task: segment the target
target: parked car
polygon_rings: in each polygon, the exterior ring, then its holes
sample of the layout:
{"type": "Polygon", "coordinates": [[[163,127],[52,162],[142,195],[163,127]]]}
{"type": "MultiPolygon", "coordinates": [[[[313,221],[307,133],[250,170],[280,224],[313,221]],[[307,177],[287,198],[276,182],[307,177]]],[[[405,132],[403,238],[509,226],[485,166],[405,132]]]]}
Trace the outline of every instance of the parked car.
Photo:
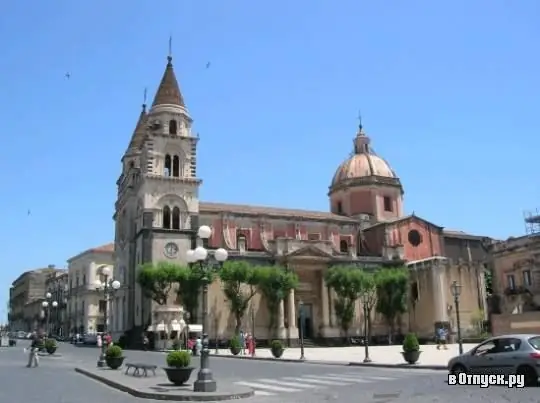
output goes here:
{"type": "Polygon", "coordinates": [[[451,359],[448,363],[448,369],[451,374],[467,373],[470,374],[499,374],[508,375],[512,374],[525,375],[525,386],[534,386],[538,384],[538,380],[540,376],[540,335],[536,334],[512,334],[493,337],[486,340],[467,352],[451,359]]]}

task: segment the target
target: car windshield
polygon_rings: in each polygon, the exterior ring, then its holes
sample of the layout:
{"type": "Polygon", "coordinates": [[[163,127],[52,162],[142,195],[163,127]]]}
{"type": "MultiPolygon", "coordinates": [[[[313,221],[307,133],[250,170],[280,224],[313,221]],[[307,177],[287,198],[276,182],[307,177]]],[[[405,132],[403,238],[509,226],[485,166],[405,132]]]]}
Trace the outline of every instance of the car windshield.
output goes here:
{"type": "Polygon", "coordinates": [[[536,336],[531,338],[528,340],[529,343],[534,349],[539,350],[540,350],[540,336],[536,336]]]}

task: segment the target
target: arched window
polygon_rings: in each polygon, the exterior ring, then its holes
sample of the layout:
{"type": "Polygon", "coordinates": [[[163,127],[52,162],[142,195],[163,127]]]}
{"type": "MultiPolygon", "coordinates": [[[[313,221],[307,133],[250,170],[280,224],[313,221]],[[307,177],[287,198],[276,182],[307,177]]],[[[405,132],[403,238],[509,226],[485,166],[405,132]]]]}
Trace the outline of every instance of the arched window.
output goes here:
{"type": "Polygon", "coordinates": [[[171,227],[171,211],[168,205],[163,208],[163,228],[166,229],[170,229],[171,227]]]}
{"type": "Polygon", "coordinates": [[[173,158],[172,163],[172,176],[175,177],[179,177],[180,167],[180,161],[178,156],[176,154],[173,158]]]}
{"type": "Polygon", "coordinates": [[[347,241],[345,240],[341,240],[340,243],[340,252],[343,253],[348,253],[349,249],[349,245],[347,241]]]}
{"type": "Polygon", "coordinates": [[[174,135],[176,135],[178,127],[177,122],[176,120],[170,120],[169,123],[169,134],[174,135]]]}
{"type": "Polygon", "coordinates": [[[172,229],[177,230],[181,229],[180,228],[180,210],[178,207],[174,207],[172,211],[172,229]]]}
{"type": "Polygon", "coordinates": [[[166,176],[171,176],[172,170],[172,163],[171,156],[167,154],[165,157],[165,161],[164,174],[166,176]]]}
{"type": "Polygon", "coordinates": [[[129,164],[129,168],[132,169],[136,166],[135,165],[134,161],[130,161],[129,164]]]}

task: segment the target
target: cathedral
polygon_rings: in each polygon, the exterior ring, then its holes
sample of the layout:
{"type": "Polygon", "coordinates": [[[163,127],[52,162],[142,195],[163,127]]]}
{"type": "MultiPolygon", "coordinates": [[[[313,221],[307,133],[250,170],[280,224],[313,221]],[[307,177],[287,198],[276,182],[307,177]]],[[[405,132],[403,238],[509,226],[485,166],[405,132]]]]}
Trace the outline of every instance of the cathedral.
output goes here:
{"type": "MultiPolygon", "coordinates": [[[[192,131],[193,120],[188,111],[169,56],[160,84],[150,107],[144,105],[122,160],[122,172],[117,182],[118,191],[115,207],[115,276],[124,285],[115,298],[112,314],[120,317],[113,321],[119,324],[115,334],[131,331],[141,332],[152,320],[152,303],[142,293],[136,282],[137,268],[144,263],[166,260],[186,265],[186,252],[196,245],[194,234],[199,226],[206,225],[212,229],[212,235],[203,245],[209,249],[226,248],[230,259],[245,259],[257,264],[278,264],[298,274],[300,286],[284,299],[278,318],[278,336],[284,339],[298,339],[300,325],[306,339],[323,340],[341,336],[334,310],[335,293],[325,285],[324,272],[333,265],[346,264],[369,268],[399,265],[409,267],[411,294],[409,310],[399,322],[402,333],[409,331],[431,338],[438,323],[446,323],[454,331],[456,327],[456,311],[450,285],[455,280],[462,285],[460,299],[461,322],[466,332],[474,315],[485,310],[484,266],[486,259],[485,237],[445,229],[414,214],[406,216],[403,211],[403,185],[390,164],[372,150],[369,137],[361,124],[354,137],[352,155],[337,167],[328,190],[329,212],[199,201],[199,190],[203,180],[197,176],[197,156],[198,138],[192,131]],[[300,301],[303,307],[304,321],[297,320],[300,301]]],[[[209,338],[227,339],[234,331],[234,319],[229,313],[219,281],[214,281],[209,290],[209,338]]],[[[269,339],[268,316],[265,306],[256,294],[243,320],[246,331],[254,332],[258,340],[269,339]]],[[[371,333],[385,335],[389,331],[381,317],[375,314],[371,333]]],[[[356,318],[350,334],[363,334],[360,302],[358,302],[356,318]]]]}

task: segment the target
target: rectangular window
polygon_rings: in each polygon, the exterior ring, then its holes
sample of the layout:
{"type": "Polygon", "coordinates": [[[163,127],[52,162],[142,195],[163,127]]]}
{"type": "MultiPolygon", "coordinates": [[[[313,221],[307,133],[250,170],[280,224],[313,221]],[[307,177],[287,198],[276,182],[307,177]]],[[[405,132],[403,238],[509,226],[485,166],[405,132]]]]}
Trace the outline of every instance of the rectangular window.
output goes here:
{"type": "Polygon", "coordinates": [[[391,212],[393,211],[392,206],[392,200],[390,197],[386,196],[384,196],[384,210],[387,212],[391,212]]]}
{"type": "Polygon", "coordinates": [[[308,240],[313,241],[319,241],[321,237],[322,236],[318,233],[309,233],[308,236],[308,240]]]}
{"type": "Polygon", "coordinates": [[[515,289],[515,279],[514,275],[507,275],[507,282],[508,288],[513,289],[515,289]]]}
{"type": "Polygon", "coordinates": [[[523,285],[526,286],[531,286],[532,284],[531,270],[526,270],[524,271],[523,272],[523,285]]]}
{"type": "Polygon", "coordinates": [[[339,201],[337,203],[336,209],[337,207],[337,214],[343,214],[343,208],[342,203],[343,202],[339,201]]]}
{"type": "Polygon", "coordinates": [[[100,300],[99,303],[99,311],[100,313],[104,313],[106,309],[106,305],[107,305],[105,300],[100,300]]]}

